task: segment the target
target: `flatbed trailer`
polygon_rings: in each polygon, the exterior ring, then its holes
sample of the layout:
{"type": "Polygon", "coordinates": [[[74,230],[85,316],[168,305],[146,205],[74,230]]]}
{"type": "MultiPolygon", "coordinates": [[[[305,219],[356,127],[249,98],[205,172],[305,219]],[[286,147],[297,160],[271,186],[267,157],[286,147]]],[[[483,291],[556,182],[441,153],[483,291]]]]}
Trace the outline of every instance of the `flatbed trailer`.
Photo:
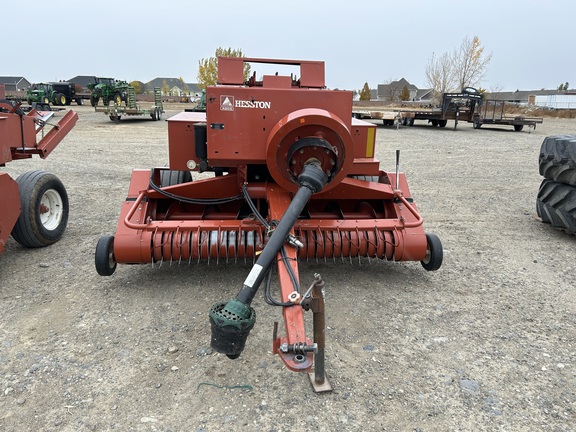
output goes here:
{"type": "Polygon", "coordinates": [[[477,106],[480,106],[482,102],[482,96],[479,92],[472,88],[466,88],[462,92],[454,93],[444,93],[441,106],[434,109],[401,109],[379,110],[354,110],[352,115],[356,118],[382,119],[384,125],[395,125],[413,126],[416,119],[426,121],[434,127],[439,127],[444,128],[447,124],[448,120],[454,120],[454,129],[456,129],[459,120],[466,121],[471,121],[477,106]]]}
{"type": "Polygon", "coordinates": [[[122,116],[126,115],[126,116],[149,115],[153,121],[161,120],[162,116],[164,112],[160,88],[154,88],[154,105],[144,108],[136,103],[134,87],[130,86],[128,90],[128,96],[127,105],[120,105],[116,103],[111,103],[106,106],[95,106],[95,112],[102,112],[109,116],[110,120],[117,122],[119,122],[122,116]]]}
{"type": "Polygon", "coordinates": [[[531,131],[536,128],[536,124],[540,124],[543,123],[543,118],[535,117],[513,116],[505,116],[505,109],[506,105],[504,101],[498,100],[486,100],[479,108],[468,122],[473,123],[473,127],[476,129],[480,128],[483,124],[494,126],[513,126],[514,130],[518,132],[522,131],[524,126],[528,126],[531,131]]]}

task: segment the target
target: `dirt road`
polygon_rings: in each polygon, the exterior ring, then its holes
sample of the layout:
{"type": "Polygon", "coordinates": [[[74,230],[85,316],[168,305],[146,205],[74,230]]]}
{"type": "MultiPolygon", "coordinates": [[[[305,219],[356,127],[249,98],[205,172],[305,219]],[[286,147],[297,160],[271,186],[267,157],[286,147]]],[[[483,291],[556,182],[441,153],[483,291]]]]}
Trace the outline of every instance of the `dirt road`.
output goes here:
{"type": "Polygon", "coordinates": [[[242,356],[234,361],[210,350],[208,312],[214,302],[234,297],[250,269],[250,265],[121,266],[112,277],[101,278],[94,269],[94,249],[99,236],[114,233],[132,169],[167,165],[167,123],[134,118],[115,124],[89,106],[79,107],[79,124],[47,160],[16,161],[3,169],[14,176],[34,168],[54,172],[68,188],[71,217],[63,240],[48,248],[27,251],[11,239],[0,259],[0,431],[227,431],[232,430],[313,431],[576,430],[576,238],[538,222],[534,205],[540,181],[537,162],[540,144],[546,135],[576,132],[576,121],[546,119],[534,133],[515,132],[510,128],[474,130],[470,124],[460,124],[457,131],[421,126],[399,129],[378,127],[377,154],[385,170],[394,170],[394,150],[401,149],[401,164],[428,231],[438,234],[445,248],[444,264],[438,272],[426,273],[418,263],[360,262],[310,262],[300,264],[301,282],[307,286],[318,271],[326,281],[327,333],[326,369],[335,390],[332,394],[314,395],[306,376],[289,372],[271,351],[273,321],[280,320],[280,310],[268,307],[259,295],[253,304],[259,317],[242,356]]]}

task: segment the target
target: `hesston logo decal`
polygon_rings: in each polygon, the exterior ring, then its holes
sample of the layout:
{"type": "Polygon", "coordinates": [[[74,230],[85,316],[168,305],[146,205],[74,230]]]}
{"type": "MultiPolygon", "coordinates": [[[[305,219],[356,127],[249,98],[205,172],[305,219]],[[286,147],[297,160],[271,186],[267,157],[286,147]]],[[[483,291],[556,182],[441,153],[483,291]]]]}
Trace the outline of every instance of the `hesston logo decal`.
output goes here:
{"type": "Polygon", "coordinates": [[[268,109],[272,108],[271,107],[271,102],[267,101],[241,100],[235,100],[234,96],[224,95],[220,95],[220,106],[221,110],[226,111],[232,111],[236,108],[268,109]]]}

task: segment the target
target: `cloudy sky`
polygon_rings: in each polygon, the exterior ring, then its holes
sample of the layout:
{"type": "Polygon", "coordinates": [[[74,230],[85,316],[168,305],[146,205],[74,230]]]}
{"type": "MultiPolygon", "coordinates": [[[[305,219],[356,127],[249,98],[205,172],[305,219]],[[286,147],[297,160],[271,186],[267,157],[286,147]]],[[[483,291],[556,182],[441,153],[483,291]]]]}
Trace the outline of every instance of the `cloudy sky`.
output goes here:
{"type": "MultiPolygon", "coordinates": [[[[129,81],[138,80],[146,82],[157,77],[181,77],[187,82],[195,82],[199,60],[213,56],[217,47],[239,48],[248,57],[324,60],[326,64],[326,81],[329,88],[360,89],[366,81],[374,89],[378,84],[403,77],[420,88],[426,88],[425,67],[432,54],[440,55],[459,46],[465,37],[477,36],[492,58],[481,86],[489,90],[532,90],[544,88],[557,88],[560,83],[569,82],[571,88],[576,88],[576,58],[574,54],[576,2],[572,0],[482,0],[478,1],[444,0],[379,1],[311,0],[252,0],[243,2],[236,0],[147,0],[131,1],[93,0],[7,1],[0,2],[3,38],[0,59],[0,76],[23,76],[32,82],[64,80],[80,75],[108,76],[129,81]]],[[[268,71],[255,66],[257,73],[268,71]]]]}

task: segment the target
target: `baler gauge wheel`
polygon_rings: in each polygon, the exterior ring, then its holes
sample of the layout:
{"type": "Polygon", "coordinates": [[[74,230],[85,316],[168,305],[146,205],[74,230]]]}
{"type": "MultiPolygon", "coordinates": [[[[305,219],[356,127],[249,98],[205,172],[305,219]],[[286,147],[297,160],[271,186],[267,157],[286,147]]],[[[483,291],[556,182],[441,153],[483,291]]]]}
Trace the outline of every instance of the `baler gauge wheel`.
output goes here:
{"type": "Polygon", "coordinates": [[[422,267],[428,271],[436,271],[441,267],[443,259],[443,248],[440,240],[436,234],[430,233],[426,233],[427,246],[426,257],[421,261],[422,267]]]}
{"type": "Polygon", "coordinates": [[[99,275],[104,276],[109,276],[113,274],[117,266],[117,262],[115,261],[113,249],[114,243],[114,236],[106,235],[101,237],[98,241],[96,248],[95,255],[95,266],[97,271],[99,275]]]}
{"type": "Polygon", "coordinates": [[[45,171],[30,171],[19,176],[16,180],[18,184],[22,209],[17,222],[12,231],[13,238],[23,246],[33,248],[47,246],[59,240],[62,236],[67,224],[69,207],[68,197],[63,184],[56,176],[45,171]]]}

